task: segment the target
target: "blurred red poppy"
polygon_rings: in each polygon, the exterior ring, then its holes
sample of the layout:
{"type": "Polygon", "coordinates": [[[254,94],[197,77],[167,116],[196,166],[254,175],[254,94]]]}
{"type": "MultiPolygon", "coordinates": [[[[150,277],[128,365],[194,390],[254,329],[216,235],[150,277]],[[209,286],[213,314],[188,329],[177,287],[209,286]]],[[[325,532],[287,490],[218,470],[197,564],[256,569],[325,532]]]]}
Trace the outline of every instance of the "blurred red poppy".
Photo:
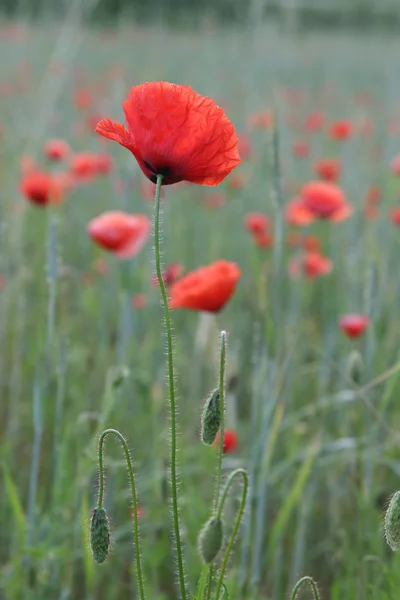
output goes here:
{"type": "Polygon", "coordinates": [[[340,177],[341,169],[341,162],[335,158],[330,159],[321,159],[316,161],[314,165],[314,170],[318,177],[327,181],[336,181],[340,177]]]}
{"type": "Polygon", "coordinates": [[[332,261],[318,252],[306,252],[301,255],[292,257],[289,264],[289,274],[293,277],[299,277],[303,275],[307,278],[313,279],[319,276],[329,274],[332,269],[332,261]]]}
{"type": "Polygon", "coordinates": [[[57,204],[61,202],[69,186],[69,181],[65,174],[52,175],[48,173],[40,171],[33,171],[27,173],[21,180],[19,188],[25,198],[34,204],[41,206],[45,206],[49,204],[57,204]]]}
{"type": "MultiPolygon", "coordinates": [[[[239,444],[239,440],[236,432],[232,429],[226,428],[224,432],[223,453],[226,454],[233,452],[238,448],[239,444]]],[[[219,448],[221,436],[219,430],[214,443],[217,448],[219,448]]]]}
{"type": "Polygon", "coordinates": [[[215,209],[222,208],[226,205],[227,201],[227,197],[224,193],[220,192],[221,193],[215,193],[209,194],[206,196],[204,201],[206,205],[207,206],[215,209]]]}
{"type": "Polygon", "coordinates": [[[304,185],[300,193],[300,197],[304,207],[312,213],[315,218],[324,219],[328,219],[334,222],[339,222],[345,220],[352,214],[353,210],[352,206],[348,203],[344,193],[340,187],[332,183],[323,181],[312,181],[304,185]]]}
{"type": "Polygon", "coordinates": [[[316,236],[312,235],[309,235],[304,237],[302,241],[302,246],[306,251],[311,252],[317,252],[319,253],[321,249],[321,241],[316,236]]]}
{"type": "Polygon", "coordinates": [[[222,108],[218,107],[212,99],[201,96],[189,87],[163,82],[150,82],[131,88],[128,100],[122,104],[129,129],[106,118],[98,123],[96,130],[100,135],[118,142],[132,152],[144,174],[155,183],[158,175],[163,175],[163,185],[185,181],[202,185],[218,185],[240,162],[238,150],[238,139],[233,125],[226,116],[222,108]]]}
{"type": "Polygon", "coordinates": [[[338,322],[340,329],[350,338],[357,338],[363,335],[370,322],[368,316],[361,314],[347,314],[339,317],[338,322]]]}
{"type": "Polygon", "coordinates": [[[273,121],[272,115],[270,111],[266,110],[261,110],[254,113],[249,116],[248,121],[249,126],[253,128],[260,129],[269,129],[272,127],[273,121]]]}
{"type": "Polygon", "coordinates": [[[292,143],[292,149],[293,155],[299,158],[305,158],[309,156],[310,152],[310,147],[308,143],[304,141],[299,140],[292,143]]]}
{"type": "Polygon", "coordinates": [[[303,226],[307,226],[314,222],[315,218],[314,214],[305,206],[301,198],[294,198],[285,206],[285,219],[290,225],[302,227],[303,226]]]}
{"type": "Polygon", "coordinates": [[[392,209],[391,210],[389,214],[390,219],[393,223],[395,225],[398,227],[400,227],[400,206],[399,206],[392,209]]]}
{"type": "Polygon", "coordinates": [[[76,179],[79,182],[89,182],[97,175],[102,175],[109,174],[113,167],[111,156],[107,153],[100,153],[83,152],[73,155],[69,164],[69,168],[71,173],[76,179]]]}
{"type": "Polygon", "coordinates": [[[84,88],[77,90],[75,93],[74,100],[75,106],[79,109],[85,109],[91,106],[93,102],[93,95],[91,91],[85,88],[84,88]]]}
{"type": "Polygon", "coordinates": [[[141,310],[146,307],[147,302],[147,298],[146,298],[145,294],[139,293],[135,294],[132,298],[132,307],[136,309],[137,310],[141,310]]]}
{"type": "Polygon", "coordinates": [[[227,179],[227,184],[230,189],[235,191],[239,190],[243,188],[246,182],[246,179],[244,175],[240,173],[236,174],[236,173],[232,175],[227,179]]]}
{"type": "Polygon", "coordinates": [[[394,158],[391,163],[391,169],[393,173],[397,176],[399,176],[400,174],[400,155],[394,158]]]}
{"type": "Polygon", "coordinates": [[[366,194],[366,201],[371,204],[374,204],[379,202],[380,201],[382,197],[382,193],[380,188],[376,186],[371,186],[367,189],[366,194]]]}
{"type": "Polygon", "coordinates": [[[248,231],[253,234],[257,234],[262,233],[268,230],[271,224],[270,220],[268,216],[262,213],[248,213],[245,217],[245,226],[248,231]]]}
{"type": "Polygon", "coordinates": [[[352,135],[353,131],[353,126],[351,122],[347,120],[339,120],[334,122],[330,125],[329,132],[330,137],[335,140],[339,141],[348,139],[352,135]]]}
{"type": "Polygon", "coordinates": [[[314,133],[315,132],[320,131],[323,127],[325,123],[325,117],[323,113],[315,111],[308,114],[305,120],[304,126],[306,131],[314,133]]]}
{"type": "Polygon", "coordinates": [[[252,152],[252,145],[250,137],[246,133],[242,133],[239,135],[238,142],[238,147],[240,158],[243,160],[248,160],[251,158],[252,152]]]}
{"type": "Polygon", "coordinates": [[[223,260],[219,260],[209,265],[201,267],[189,273],[172,285],[170,289],[170,308],[180,308],[210,312],[219,312],[231,298],[235,290],[238,281],[241,275],[241,271],[236,263],[230,262],[223,260]]]}
{"type": "Polygon", "coordinates": [[[50,160],[55,161],[61,161],[65,159],[69,155],[70,151],[69,144],[65,141],[61,139],[54,139],[46,142],[44,149],[44,153],[46,157],[50,160]]]}
{"type": "MultiPolygon", "coordinates": [[[[182,274],[183,270],[183,266],[177,262],[173,262],[165,268],[162,273],[162,277],[165,285],[168,286],[172,285],[182,274]]],[[[152,282],[155,286],[159,285],[157,275],[153,275],[152,282]]]]}
{"type": "Polygon", "coordinates": [[[136,255],[142,248],[150,235],[151,229],[151,220],[145,215],[133,215],[118,211],[110,211],[102,214],[91,221],[87,228],[88,235],[101,247],[111,252],[120,259],[129,259],[136,255]]]}

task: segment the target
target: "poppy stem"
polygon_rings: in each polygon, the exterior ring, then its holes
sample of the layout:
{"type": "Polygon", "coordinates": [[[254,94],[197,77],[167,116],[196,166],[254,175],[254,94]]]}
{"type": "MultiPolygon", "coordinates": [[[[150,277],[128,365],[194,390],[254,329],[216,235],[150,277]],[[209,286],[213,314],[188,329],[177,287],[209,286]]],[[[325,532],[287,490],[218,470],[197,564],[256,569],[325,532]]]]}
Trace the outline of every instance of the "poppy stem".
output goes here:
{"type": "Polygon", "coordinates": [[[157,175],[155,198],[154,225],[155,251],[155,263],[158,282],[160,287],[166,328],[167,342],[168,379],[169,391],[169,403],[171,423],[170,458],[170,466],[173,526],[177,557],[179,582],[181,595],[181,600],[186,600],[186,592],[182,545],[179,521],[178,498],[177,467],[177,420],[175,394],[172,337],[172,331],[168,299],[161,268],[160,235],[160,195],[163,176],[157,175]]]}
{"type": "Polygon", "coordinates": [[[136,490],[133,468],[129,450],[126,440],[120,432],[110,428],[103,431],[99,440],[98,460],[99,472],[99,490],[98,495],[97,508],[102,508],[104,499],[104,466],[103,462],[104,446],[105,439],[109,435],[113,435],[117,437],[123,449],[127,466],[131,492],[133,515],[133,533],[135,553],[136,568],[137,574],[140,600],[145,600],[144,582],[142,569],[139,530],[138,517],[138,508],[136,490]]]}
{"type": "Polygon", "coordinates": [[[215,596],[215,600],[219,600],[219,598],[227,565],[238,531],[244,512],[246,505],[249,481],[247,472],[243,468],[238,468],[231,473],[226,482],[218,508],[217,516],[221,518],[227,495],[234,479],[239,475],[243,478],[243,488],[241,500],[235,522],[224,556],[221,567],[215,596]]]}
{"type": "Polygon", "coordinates": [[[316,583],[315,582],[310,576],[303,576],[297,583],[294,588],[292,593],[291,600],[296,600],[297,594],[301,586],[306,583],[310,583],[309,584],[313,592],[314,598],[314,600],[320,600],[320,598],[316,583]]]}

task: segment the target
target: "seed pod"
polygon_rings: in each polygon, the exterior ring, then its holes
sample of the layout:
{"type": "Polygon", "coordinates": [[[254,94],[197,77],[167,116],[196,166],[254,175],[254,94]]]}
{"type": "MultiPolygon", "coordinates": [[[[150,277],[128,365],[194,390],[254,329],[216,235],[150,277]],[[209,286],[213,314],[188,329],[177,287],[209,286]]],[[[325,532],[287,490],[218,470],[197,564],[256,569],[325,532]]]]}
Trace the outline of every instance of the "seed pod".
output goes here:
{"type": "Polygon", "coordinates": [[[108,517],[104,508],[96,507],[93,511],[90,524],[90,541],[93,558],[97,564],[103,563],[107,558],[110,544],[110,529],[108,517]]]}
{"type": "Polygon", "coordinates": [[[357,350],[353,350],[350,354],[348,358],[347,365],[347,374],[350,381],[356,385],[360,383],[363,369],[363,362],[361,354],[357,350]]]}
{"type": "Polygon", "coordinates": [[[393,551],[400,549],[400,491],[397,491],[392,497],[387,510],[385,517],[385,529],[386,539],[388,544],[393,551]]]}
{"type": "Polygon", "coordinates": [[[203,411],[201,422],[201,440],[206,445],[212,445],[214,442],[221,423],[220,398],[220,394],[218,389],[211,392],[206,401],[203,411]]]}
{"type": "Polygon", "coordinates": [[[218,554],[222,546],[223,538],[223,523],[221,519],[217,517],[211,517],[205,524],[199,536],[199,551],[204,563],[208,564],[214,561],[218,554]]]}

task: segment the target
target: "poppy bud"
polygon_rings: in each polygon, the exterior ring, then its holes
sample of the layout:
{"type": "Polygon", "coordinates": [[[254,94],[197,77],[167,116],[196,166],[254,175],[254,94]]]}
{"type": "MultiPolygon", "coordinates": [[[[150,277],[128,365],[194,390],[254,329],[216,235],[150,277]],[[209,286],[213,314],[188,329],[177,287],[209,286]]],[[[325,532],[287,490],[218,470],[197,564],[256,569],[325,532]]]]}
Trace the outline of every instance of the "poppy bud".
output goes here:
{"type": "Polygon", "coordinates": [[[387,510],[385,517],[385,527],[386,541],[393,551],[400,549],[400,491],[397,491],[392,497],[387,510]]]}
{"type": "Polygon", "coordinates": [[[103,563],[106,559],[108,554],[110,542],[110,532],[109,521],[105,509],[101,507],[98,507],[93,510],[90,526],[90,542],[93,558],[97,564],[103,563]]]}
{"type": "Polygon", "coordinates": [[[201,422],[201,440],[206,445],[212,445],[214,442],[221,423],[220,398],[220,394],[218,389],[211,392],[206,401],[203,411],[201,422]]]}
{"type": "Polygon", "coordinates": [[[218,554],[221,548],[223,540],[223,523],[221,519],[217,517],[212,517],[207,521],[199,535],[199,551],[204,563],[208,564],[214,561],[218,554]]]}
{"type": "Polygon", "coordinates": [[[347,363],[347,373],[349,380],[353,383],[357,385],[360,383],[363,369],[363,362],[361,354],[357,350],[353,350],[349,355],[347,363]]]}

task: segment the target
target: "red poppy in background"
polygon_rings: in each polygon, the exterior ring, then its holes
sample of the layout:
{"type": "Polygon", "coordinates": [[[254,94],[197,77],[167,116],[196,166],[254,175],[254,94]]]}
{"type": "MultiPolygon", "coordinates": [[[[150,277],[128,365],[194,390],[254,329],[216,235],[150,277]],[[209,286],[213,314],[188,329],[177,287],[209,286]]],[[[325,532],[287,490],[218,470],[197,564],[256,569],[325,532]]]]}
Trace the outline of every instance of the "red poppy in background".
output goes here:
{"type": "Polygon", "coordinates": [[[330,137],[334,140],[340,141],[341,140],[345,140],[349,138],[353,133],[353,126],[351,122],[347,120],[339,120],[334,122],[330,125],[329,132],[330,137]]]}
{"type": "Polygon", "coordinates": [[[248,213],[245,217],[245,226],[248,231],[252,234],[258,234],[267,231],[270,227],[271,222],[268,216],[262,213],[248,213]]]}
{"type": "Polygon", "coordinates": [[[308,235],[303,238],[302,242],[302,246],[305,251],[311,252],[315,252],[319,253],[321,249],[321,243],[320,239],[313,235],[308,235]]]}
{"type": "Polygon", "coordinates": [[[251,158],[252,152],[252,145],[250,137],[245,133],[241,133],[239,136],[238,141],[238,149],[240,157],[243,160],[248,160],[251,158]]]}
{"type": "Polygon", "coordinates": [[[286,205],[285,210],[285,218],[287,222],[291,225],[301,227],[310,225],[311,223],[315,221],[315,217],[313,213],[305,206],[301,198],[294,198],[286,205]]]}
{"type": "Polygon", "coordinates": [[[382,196],[382,192],[380,188],[376,186],[371,186],[367,189],[366,194],[366,199],[367,203],[374,204],[378,203],[381,200],[382,196]]]}
{"type": "Polygon", "coordinates": [[[221,193],[215,193],[209,194],[205,197],[204,201],[206,205],[210,208],[219,209],[217,208],[222,208],[226,205],[227,201],[227,196],[223,193],[219,192],[221,193]]]}
{"type": "Polygon", "coordinates": [[[91,91],[85,88],[84,88],[77,90],[75,93],[74,100],[75,106],[79,109],[85,109],[91,106],[93,102],[93,95],[91,91]]]}
{"type": "Polygon", "coordinates": [[[209,265],[201,267],[189,273],[173,284],[170,290],[170,308],[180,308],[210,312],[219,312],[231,298],[236,288],[237,283],[241,275],[241,271],[236,263],[230,262],[223,260],[219,260],[209,265]]]}
{"type": "MultiPolygon", "coordinates": [[[[172,285],[182,274],[183,270],[183,266],[177,262],[173,262],[165,268],[162,274],[163,281],[166,286],[172,285]]],[[[155,286],[159,285],[157,275],[153,275],[152,282],[155,286]]]]}
{"type": "MultiPolygon", "coordinates": [[[[223,453],[226,454],[233,452],[238,448],[239,444],[239,440],[236,432],[232,429],[227,428],[224,432],[223,453]]],[[[219,448],[221,436],[220,431],[218,431],[214,444],[219,448]]]]}
{"type": "Polygon", "coordinates": [[[400,176],[400,155],[394,158],[391,163],[391,169],[393,173],[397,176],[400,176]]]}
{"type": "Polygon", "coordinates": [[[129,259],[136,255],[142,248],[150,235],[151,229],[151,220],[145,215],[133,215],[118,211],[110,211],[102,214],[91,221],[87,227],[87,231],[92,240],[101,247],[111,252],[120,259],[129,259]]]}
{"type": "Polygon", "coordinates": [[[46,142],[44,149],[44,153],[46,157],[50,160],[55,161],[61,161],[65,159],[70,153],[70,149],[69,144],[65,141],[61,139],[54,139],[46,142]]]}
{"type": "Polygon", "coordinates": [[[136,309],[137,310],[141,310],[146,307],[147,302],[147,298],[146,298],[145,294],[139,293],[135,294],[132,298],[132,307],[136,309]]]}
{"type": "Polygon", "coordinates": [[[312,181],[304,185],[300,193],[300,198],[305,208],[311,212],[315,218],[324,219],[328,219],[334,222],[339,222],[348,218],[352,214],[353,209],[347,201],[345,194],[340,187],[332,183],[324,181],[312,181]]]}
{"type": "Polygon", "coordinates": [[[23,196],[32,203],[41,206],[45,206],[49,204],[57,204],[61,202],[70,185],[68,177],[64,174],[60,174],[52,175],[48,173],[40,171],[33,171],[27,173],[21,180],[19,188],[23,196]]]}
{"type": "Polygon", "coordinates": [[[332,261],[318,252],[306,252],[301,255],[292,257],[289,264],[289,274],[293,277],[299,277],[303,275],[307,278],[311,279],[331,273],[332,267],[332,261]]]}
{"type": "Polygon", "coordinates": [[[310,152],[310,147],[308,143],[304,141],[299,140],[292,143],[292,149],[293,155],[299,158],[305,158],[309,156],[310,152]]]}
{"type": "Polygon", "coordinates": [[[112,158],[108,153],[102,152],[104,153],[99,153],[95,155],[94,159],[95,165],[95,170],[97,174],[105,175],[109,174],[112,170],[113,166],[112,158]]]}
{"type": "Polygon", "coordinates": [[[370,322],[368,316],[361,314],[347,314],[339,317],[338,322],[340,329],[350,338],[357,338],[363,335],[370,322]]]}
{"type": "Polygon", "coordinates": [[[321,159],[316,161],[314,165],[314,170],[318,177],[327,181],[336,181],[340,177],[341,171],[341,163],[339,159],[334,158],[330,159],[321,159]]]}
{"type": "Polygon", "coordinates": [[[122,103],[128,128],[109,119],[104,119],[98,123],[96,130],[100,135],[118,142],[132,152],[144,174],[155,183],[158,175],[163,175],[163,184],[167,185],[185,181],[196,184],[214,186],[219,184],[240,162],[238,150],[238,139],[233,125],[226,116],[222,108],[218,107],[212,99],[200,95],[189,87],[163,82],[150,82],[131,88],[128,100],[122,103]]]}
{"type": "Polygon", "coordinates": [[[389,214],[389,217],[393,224],[397,226],[398,227],[400,227],[400,206],[399,206],[392,209],[391,210],[389,214]]]}
{"type": "Polygon", "coordinates": [[[325,116],[323,113],[315,111],[308,114],[305,120],[304,126],[307,131],[312,133],[320,131],[323,127],[325,123],[325,116]]]}
{"type": "Polygon", "coordinates": [[[248,123],[250,127],[258,129],[271,129],[273,122],[273,120],[271,112],[267,110],[262,110],[257,112],[256,112],[249,116],[248,123]]]}
{"type": "Polygon", "coordinates": [[[91,181],[95,176],[109,174],[113,167],[111,156],[106,153],[100,153],[82,152],[74,155],[70,160],[69,167],[71,173],[79,182],[91,181]]]}
{"type": "Polygon", "coordinates": [[[244,186],[246,182],[246,179],[244,175],[240,173],[236,174],[236,173],[232,175],[227,179],[227,184],[230,189],[235,191],[243,189],[244,186]]]}

